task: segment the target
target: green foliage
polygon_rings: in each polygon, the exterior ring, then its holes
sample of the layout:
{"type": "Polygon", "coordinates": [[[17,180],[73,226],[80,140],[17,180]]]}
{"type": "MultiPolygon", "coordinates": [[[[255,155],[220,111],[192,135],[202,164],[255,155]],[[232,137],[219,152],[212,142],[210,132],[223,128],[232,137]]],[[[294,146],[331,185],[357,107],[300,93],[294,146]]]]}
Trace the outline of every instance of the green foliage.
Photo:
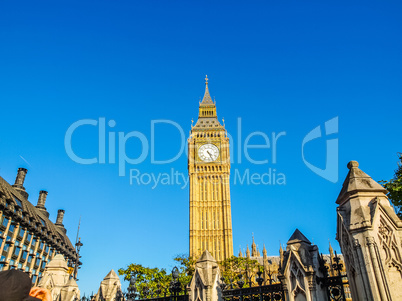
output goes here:
{"type": "Polygon", "coordinates": [[[234,283],[239,280],[239,275],[241,272],[243,276],[243,280],[245,283],[244,287],[249,287],[249,279],[246,279],[246,275],[245,273],[247,270],[248,277],[251,277],[252,282],[254,283],[255,276],[258,271],[262,271],[262,268],[256,260],[252,260],[246,257],[237,257],[233,256],[224,260],[219,263],[221,271],[222,276],[225,278],[225,282],[228,283],[232,280],[234,283]]]}
{"type": "Polygon", "coordinates": [[[180,264],[178,267],[180,272],[180,276],[179,278],[181,283],[183,283],[187,284],[190,282],[195,270],[195,259],[184,254],[175,257],[174,260],[180,264]]]}
{"type": "MultiPolygon", "coordinates": [[[[170,295],[169,288],[172,278],[171,271],[167,272],[166,269],[154,268],[145,267],[139,264],[131,263],[126,269],[120,268],[118,271],[119,275],[125,275],[124,279],[129,281],[132,276],[136,276],[136,287],[137,291],[140,295],[140,298],[146,298],[146,291],[148,290],[150,294],[155,293],[159,289],[161,297],[165,294],[170,295]]],[[[182,285],[182,290],[181,294],[184,294],[185,285],[189,283],[194,272],[194,267],[195,261],[190,257],[183,255],[179,255],[174,258],[179,270],[179,280],[182,285]]]]}
{"type": "MultiPolygon", "coordinates": [[[[148,290],[149,294],[154,293],[154,297],[156,297],[155,291],[160,290],[160,296],[166,295],[170,295],[169,288],[172,279],[171,272],[165,269],[145,267],[139,264],[132,263],[125,269],[122,268],[118,270],[119,275],[125,275],[124,279],[129,281],[132,275],[137,277],[136,288],[141,298],[146,298],[146,290],[148,290]]],[[[227,284],[231,279],[235,284],[239,279],[239,274],[242,273],[244,283],[245,281],[244,287],[249,287],[249,281],[248,276],[254,284],[255,280],[255,276],[258,271],[262,271],[262,266],[260,266],[256,260],[252,260],[248,258],[233,256],[223,261],[219,262],[221,273],[223,277],[225,277],[227,284]]],[[[183,255],[179,255],[174,258],[174,260],[179,271],[179,280],[182,285],[182,289],[181,294],[184,294],[185,286],[190,282],[195,270],[195,260],[189,256],[183,255]]]]}
{"type": "Polygon", "coordinates": [[[388,194],[387,195],[394,207],[398,216],[402,219],[402,153],[398,153],[399,158],[398,167],[395,171],[394,178],[388,181],[381,181],[380,183],[388,190],[388,194]]]}

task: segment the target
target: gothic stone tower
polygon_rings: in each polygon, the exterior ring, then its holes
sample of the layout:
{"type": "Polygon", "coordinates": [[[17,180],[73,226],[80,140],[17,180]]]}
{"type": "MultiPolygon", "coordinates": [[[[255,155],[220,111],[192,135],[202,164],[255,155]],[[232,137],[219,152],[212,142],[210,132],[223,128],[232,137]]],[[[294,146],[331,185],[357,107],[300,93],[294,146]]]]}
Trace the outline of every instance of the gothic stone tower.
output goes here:
{"type": "Polygon", "coordinates": [[[206,87],[203,99],[199,106],[199,115],[198,120],[191,130],[188,142],[188,165],[190,184],[190,256],[197,259],[206,249],[210,252],[216,260],[220,261],[233,255],[231,211],[229,182],[230,170],[229,140],[224,125],[221,125],[217,118],[215,102],[211,99],[208,88],[208,78],[206,78],[206,87]]]}
{"type": "Polygon", "coordinates": [[[358,162],[352,161],[348,163],[349,172],[345,180],[341,191],[336,202],[339,206],[337,210],[338,215],[337,224],[337,236],[344,258],[353,300],[383,301],[402,300],[402,222],[395,213],[386,195],[387,191],[359,168],[358,162]]]}

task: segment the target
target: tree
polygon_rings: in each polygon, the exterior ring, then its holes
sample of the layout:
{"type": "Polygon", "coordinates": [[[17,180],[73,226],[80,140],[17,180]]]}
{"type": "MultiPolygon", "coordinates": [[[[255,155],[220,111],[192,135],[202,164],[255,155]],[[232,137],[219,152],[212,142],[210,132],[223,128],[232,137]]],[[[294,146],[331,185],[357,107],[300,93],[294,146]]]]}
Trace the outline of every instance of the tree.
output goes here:
{"type": "Polygon", "coordinates": [[[383,181],[379,182],[384,186],[384,188],[388,190],[388,194],[387,195],[394,207],[398,216],[398,217],[402,219],[402,153],[398,153],[399,160],[398,164],[398,168],[395,171],[394,177],[391,180],[387,181],[383,181]]]}
{"type": "Polygon", "coordinates": [[[191,257],[184,254],[180,255],[178,255],[173,259],[181,265],[178,267],[181,275],[182,275],[182,278],[179,278],[182,283],[188,284],[191,280],[192,276],[194,275],[195,269],[195,264],[196,260],[191,257]]]}
{"type": "Polygon", "coordinates": [[[255,275],[258,271],[262,271],[262,268],[257,261],[246,257],[239,257],[233,256],[224,260],[219,263],[221,271],[222,276],[225,278],[225,282],[228,283],[232,281],[234,283],[240,279],[240,273],[243,280],[245,282],[244,287],[249,287],[250,278],[253,283],[254,281],[255,275]],[[249,279],[246,279],[246,275],[249,278],[249,279]]]}
{"type": "MultiPolygon", "coordinates": [[[[119,275],[125,275],[124,279],[129,281],[132,275],[136,277],[136,281],[135,286],[141,298],[145,298],[149,295],[169,295],[169,287],[172,280],[172,276],[170,272],[169,273],[163,268],[161,269],[156,267],[154,268],[145,267],[140,264],[131,263],[126,269],[120,268],[118,271],[119,275]]],[[[182,290],[181,294],[184,294],[185,285],[189,283],[194,272],[194,266],[195,262],[192,258],[185,255],[179,255],[174,258],[179,270],[179,280],[182,285],[182,290]]]]}
{"type": "MultiPolygon", "coordinates": [[[[172,274],[165,269],[144,267],[144,265],[132,263],[125,269],[122,268],[118,270],[119,275],[125,275],[124,279],[129,281],[132,276],[136,277],[135,285],[140,298],[145,298],[150,295],[156,296],[159,295],[161,296],[170,294],[169,288],[172,280],[172,274]]],[[[231,280],[234,283],[241,279],[238,275],[242,274],[242,279],[244,282],[244,287],[248,287],[250,280],[254,283],[254,279],[257,272],[262,270],[262,268],[256,260],[252,260],[249,258],[233,256],[218,263],[221,271],[221,273],[228,284],[231,280]]],[[[185,286],[190,282],[195,271],[195,265],[196,261],[192,258],[186,255],[177,255],[174,260],[179,271],[179,279],[182,289],[181,294],[185,294],[185,286]]]]}

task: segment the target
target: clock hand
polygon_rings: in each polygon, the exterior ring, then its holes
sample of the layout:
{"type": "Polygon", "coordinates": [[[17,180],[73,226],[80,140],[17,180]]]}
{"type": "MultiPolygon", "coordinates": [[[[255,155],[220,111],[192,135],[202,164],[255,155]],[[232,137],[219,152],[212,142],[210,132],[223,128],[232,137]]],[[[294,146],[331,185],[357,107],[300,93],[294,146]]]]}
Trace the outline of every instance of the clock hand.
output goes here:
{"type": "Polygon", "coordinates": [[[212,155],[207,149],[207,152],[211,158],[212,159],[213,159],[212,155]]]}

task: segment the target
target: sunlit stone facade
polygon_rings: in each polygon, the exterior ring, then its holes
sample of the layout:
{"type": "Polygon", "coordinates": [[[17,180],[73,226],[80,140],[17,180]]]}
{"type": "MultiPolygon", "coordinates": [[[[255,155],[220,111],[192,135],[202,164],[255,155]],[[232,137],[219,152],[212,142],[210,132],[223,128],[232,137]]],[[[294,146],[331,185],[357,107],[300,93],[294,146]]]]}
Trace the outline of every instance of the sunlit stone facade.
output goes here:
{"type": "Polygon", "coordinates": [[[197,258],[207,249],[216,260],[220,261],[233,255],[232,229],[231,212],[230,189],[229,176],[230,178],[230,164],[229,141],[224,125],[221,125],[217,118],[215,102],[211,99],[208,88],[208,79],[206,79],[206,88],[204,97],[199,106],[199,116],[198,120],[191,130],[190,136],[188,140],[188,164],[190,184],[190,256],[197,258]]]}

